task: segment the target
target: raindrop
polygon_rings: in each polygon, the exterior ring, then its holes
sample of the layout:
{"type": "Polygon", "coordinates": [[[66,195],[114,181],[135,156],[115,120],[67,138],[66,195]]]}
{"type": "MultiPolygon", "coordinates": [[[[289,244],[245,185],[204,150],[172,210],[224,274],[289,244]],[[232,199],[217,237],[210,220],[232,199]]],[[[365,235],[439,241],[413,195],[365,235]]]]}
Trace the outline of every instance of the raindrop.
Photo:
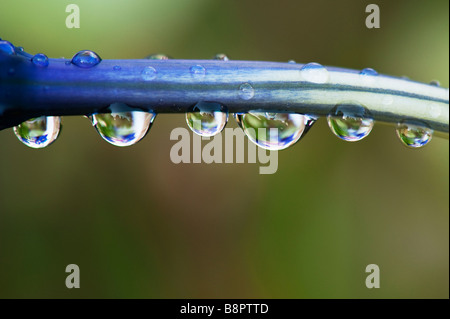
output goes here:
{"type": "Polygon", "coordinates": [[[142,78],[146,81],[150,81],[156,78],[157,74],[157,73],[156,69],[150,66],[148,66],[144,68],[141,74],[142,78]]]}
{"type": "Polygon", "coordinates": [[[229,61],[229,60],[228,56],[222,53],[218,54],[217,54],[212,58],[215,60],[225,61],[229,61]]]}
{"type": "Polygon", "coordinates": [[[116,71],[120,71],[121,69],[122,68],[118,65],[114,65],[116,66],[113,66],[113,70],[116,71]]]}
{"type": "Polygon", "coordinates": [[[365,84],[370,84],[374,82],[376,80],[376,76],[378,76],[378,72],[371,68],[366,68],[362,70],[361,69],[360,76],[363,82],[367,83],[365,84]]]}
{"type": "Polygon", "coordinates": [[[329,73],[327,69],[323,66],[317,63],[307,63],[309,64],[305,64],[300,70],[300,73],[303,78],[304,79],[309,82],[320,84],[326,83],[328,81],[329,77],[329,73]]]}
{"type": "Polygon", "coordinates": [[[152,54],[148,56],[144,59],[157,60],[166,60],[170,59],[170,57],[164,54],[152,54]]]}
{"type": "Polygon", "coordinates": [[[438,118],[441,115],[442,111],[440,107],[436,105],[430,105],[428,108],[430,116],[434,118],[438,118]]]}
{"type": "Polygon", "coordinates": [[[254,90],[254,89],[251,84],[247,83],[244,83],[240,85],[239,90],[239,96],[244,100],[249,100],[253,98],[255,93],[254,90]]]}
{"type": "Polygon", "coordinates": [[[225,107],[218,103],[208,102],[199,102],[186,113],[186,120],[188,125],[193,132],[199,135],[208,137],[213,136],[221,132],[225,126],[227,122],[228,118],[228,113],[225,107]]]}
{"type": "Polygon", "coordinates": [[[35,55],[31,60],[34,65],[41,67],[46,67],[49,65],[49,61],[48,57],[45,54],[39,53],[35,55]]]}
{"type": "Polygon", "coordinates": [[[24,52],[24,48],[20,46],[18,47],[16,47],[16,51],[20,52],[24,52]]]}
{"type": "Polygon", "coordinates": [[[0,52],[11,55],[15,55],[16,54],[14,46],[9,42],[7,41],[0,41],[0,52]]]}
{"type": "Polygon", "coordinates": [[[270,113],[268,117],[266,112],[249,112],[247,113],[235,114],[235,116],[239,125],[250,140],[260,147],[270,150],[282,150],[294,144],[300,139],[307,128],[313,125],[314,120],[310,116],[294,113],[270,113]]]}
{"type": "Polygon", "coordinates": [[[429,83],[430,85],[440,87],[440,82],[438,80],[434,80],[429,83]]]}
{"type": "Polygon", "coordinates": [[[101,58],[94,52],[89,50],[82,50],[73,56],[71,63],[72,63],[77,66],[83,68],[90,68],[95,66],[101,62],[101,58]]]}
{"type": "Polygon", "coordinates": [[[195,65],[190,68],[190,70],[191,76],[196,79],[202,79],[206,74],[206,69],[201,65],[195,65]]]}
{"type": "Polygon", "coordinates": [[[382,100],[382,104],[388,106],[393,104],[394,99],[392,95],[388,95],[384,96],[382,100]]]}
{"type": "Polygon", "coordinates": [[[367,136],[371,131],[375,122],[367,110],[363,106],[355,104],[340,104],[333,109],[327,117],[328,126],[335,135],[343,140],[351,142],[359,141],[367,136]]]}
{"type": "Polygon", "coordinates": [[[296,64],[296,61],[294,60],[289,60],[288,63],[291,64],[296,64]]]}
{"type": "Polygon", "coordinates": [[[397,124],[396,131],[397,135],[402,143],[406,146],[412,148],[419,148],[425,146],[432,138],[433,130],[428,127],[423,123],[416,121],[410,120],[412,121],[404,121],[397,124]]]}
{"type": "Polygon", "coordinates": [[[142,139],[146,135],[152,124],[157,113],[152,113],[141,111],[130,111],[126,112],[104,113],[92,114],[92,122],[100,136],[110,144],[121,147],[133,145],[142,139]]]}
{"type": "Polygon", "coordinates": [[[14,133],[19,140],[26,145],[32,148],[43,148],[49,145],[54,142],[57,138],[60,131],[61,123],[60,117],[56,116],[40,117],[28,120],[13,128],[14,133]]]}
{"type": "Polygon", "coordinates": [[[375,70],[371,68],[367,68],[363,69],[360,73],[360,75],[365,76],[377,76],[378,74],[379,73],[375,70]]]}

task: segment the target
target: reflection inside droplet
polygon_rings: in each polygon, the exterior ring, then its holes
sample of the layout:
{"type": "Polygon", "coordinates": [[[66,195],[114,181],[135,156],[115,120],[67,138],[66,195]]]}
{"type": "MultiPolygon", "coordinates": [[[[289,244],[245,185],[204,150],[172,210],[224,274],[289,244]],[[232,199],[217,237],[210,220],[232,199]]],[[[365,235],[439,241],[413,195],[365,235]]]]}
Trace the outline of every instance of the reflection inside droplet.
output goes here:
{"type": "Polygon", "coordinates": [[[430,142],[433,134],[433,130],[429,128],[426,124],[418,121],[412,120],[405,120],[405,121],[398,123],[396,129],[396,133],[402,144],[408,147],[413,148],[419,148],[424,146],[430,142]]]}
{"type": "Polygon", "coordinates": [[[139,141],[146,135],[154,120],[156,113],[152,113],[141,111],[129,111],[127,112],[101,113],[92,115],[92,120],[95,127],[102,138],[113,145],[122,147],[136,144],[139,141]]]}
{"type": "Polygon", "coordinates": [[[346,141],[353,142],[358,141],[366,137],[371,131],[375,122],[367,110],[363,106],[356,104],[340,104],[333,109],[327,117],[328,125],[333,133],[334,134],[341,139],[346,141]]]}
{"type": "Polygon", "coordinates": [[[206,102],[198,102],[186,115],[186,120],[188,125],[193,132],[201,136],[213,136],[221,132],[225,126],[227,122],[228,117],[228,113],[225,107],[218,103],[206,102]]]}
{"type": "Polygon", "coordinates": [[[60,117],[56,116],[44,116],[28,120],[13,128],[14,133],[19,140],[26,145],[32,148],[43,148],[49,145],[54,142],[57,138],[59,134],[61,125],[61,121],[60,117]]]}
{"type": "Polygon", "coordinates": [[[314,121],[310,116],[294,113],[278,113],[256,112],[248,112],[235,115],[239,125],[250,140],[260,147],[271,150],[282,150],[296,143],[302,136],[306,128],[311,126],[314,121]]]}

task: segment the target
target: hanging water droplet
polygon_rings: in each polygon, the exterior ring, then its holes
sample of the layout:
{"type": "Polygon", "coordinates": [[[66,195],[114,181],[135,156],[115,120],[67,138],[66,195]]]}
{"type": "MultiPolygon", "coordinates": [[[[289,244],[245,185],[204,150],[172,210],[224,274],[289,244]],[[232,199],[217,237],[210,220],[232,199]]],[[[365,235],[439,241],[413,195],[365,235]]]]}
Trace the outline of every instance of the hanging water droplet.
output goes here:
{"type": "Polygon", "coordinates": [[[115,65],[114,67],[113,65],[113,70],[116,71],[120,71],[121,70],[121,66],[117,65],[115,65]]]}
{"type": "Polygon", "coordinates": [[[276,118],[277,114],[278,113],[272,112],[265,112],[265,114],[266,118],[270,120],[274,120],[276,118]]]}
{"type": "Polygon", "coordinates": [[[195,79],[202,79],[206,74],[206,69],[201,65],[195,65],[190,68],[190,70],[191,76],[195,79]]]}
{"type": "Polygon", "coordinates": [[[254,90],[254,89],[251,84],[247,83],[244,83],[240,85],[239,90],[239,96],[244,100],[249,100],[253,98],[255,93],[254,90]]]}
{"type": "Polygon", "coordinates": [[[135,144],[145,136],[150,128],[156,116],[156,113],[152,113],[140,111],[130,111],[126,112],[106,113],[92,114],[93,124],[102,138],[113,145],[121,147],[128,146],[135,144]]]}
{"type": "Polygon", "coordinates": [[[367,83],[365,84],[370,84],[374,82],[376,80],[376,76],[378,76],[378,72],[371,68],[366,68],[362,70],[361,69],[360,76],[363,82],[367,83]]]}
{"type": "Polygon", "coordinates": [[[171,59],[170,57],[164,54],[152,54],[148,56],[144,59],[157,60],[166,60],[171,59]]]}
{"type": "Polygon", "coordinates": [[[249,113],[235,114],[237,120],[244,132],[250,140],[260,147],[270,150],[282,150],[296,143],[302,136],[307,126],[311,126],[314,121],[313,119],[306,115],[294,113],[278,113],[274,116],[267,117],[265,112],[247,112],[249,113]]]}
{"type": "Polygon", "coordinates": [[[90,115],[83,115],[83,117],[87,118],[91,123],[91,125],[95,127],[95,126],[97,123],[97,122],[93,115],[92,114],[90,115]]]}
{"type": "Polygon", "coordinates": [[[412,121],[405,121],[398,123],[396,129],[396,133],[402,143],[406,146],[412,148],[419,148],[424,146],[429,143],[432,138],[433,130],[428,127],[423,123],[416,121],[410,120],[412,121]]]}
{"type": "Polygon", "coordinates": [[[39,53],[35,55],[31,60],[34,65],[41,67],[46,67],[49,65],[49,61],[48,57],[45,54],[39,53]]]}
{"type": "Polygon", "coordinates": [[[215,60],[225,61],[229,61],[229,60],[228,56],[222,53],[218,54],[217,54],[212,58],[215,60]]]}
{"type": "Polygon", "coordinates": [[[150,66],[146,66],[141,73],[142,78],[146,81],[150,81],[156,78],[157,74],[157,73],[156,69],[150,66]]]}
{"type": "Polygon", "coordinates": [[[89,50],[82,50],[73,56],[71,63],[79,67],[84,68],[89,68],[93,67],[97,65],[101,62],[102,59],[94,52],[89,50]]]}
{"type": "Polygon", "coordinates": [[[188,125],[193,132],[199,135],[208,137],[213,136],[221,132],[225,126],[227,122],[228,118],[228,113],[225,107],[218,103],[206,102],[199,102],[186,113],[186,120],[188,125]]]}
{"type": "Polygon", "coordinates": [[[233,115],[238,125],[241,129],[243,129],[241,119],[243,114],[246,114],[244,113],[234,113],[233,115]]]}
{"type": "Polygon", "coordinates": [[[13,130],[17,138],[26,145],[32,148],[43,148],[49,145],[54,142],[57,138],[59,134],[61,125],[61,121],[60,117],[56,116],[44,116],[28,120],[13,128],[13,130]]]}
{"type": "Polygon", "coordinates": [[[312,62],[314,63],[309,63],[304,65],[300,70],[300,75],[301,73],[302,78],[309,82],[320,84],[324,84],[324,83],[328,82],[329,77],[329,73],[327,69],[323,66],[317,63],[312,62]]]}
{"type": "Polygon", "coordinates": [[[359,141],[368,135],[371,131],[375,122],[367,110],[362,106],[355,104],[340,104],[333,109],[327,117],[328,126],[335,135],[343,140],[351,142],[359,141]]]}
{"type": "Polygon", "coordinates": [[[0,52],[11,55],[16,55],[15,48],[10,42],[6,41],[0,41],[0,52]]]}

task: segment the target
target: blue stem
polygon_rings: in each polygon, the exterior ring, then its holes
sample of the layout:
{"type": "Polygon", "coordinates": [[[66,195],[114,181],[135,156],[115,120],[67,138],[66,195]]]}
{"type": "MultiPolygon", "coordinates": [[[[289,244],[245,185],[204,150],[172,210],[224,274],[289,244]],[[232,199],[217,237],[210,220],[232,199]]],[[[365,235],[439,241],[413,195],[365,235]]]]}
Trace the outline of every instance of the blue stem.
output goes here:
{"type": "Polygon", "coordinates": [[[30,118],[45,115],[83,115],[106,111],[110,103],[121,102],[138,109],[160,113],[183,113],[199,101],[217,102],[226,106],[229,112],[267,111],[274,112],[295,112],[325,117],[338,103],[357,103],[367,108],[375,120],[390,123],[396,123],[405,119],[418,120],[423,122],[440,135],[448,138],[449,126],[449,90],[438,86],[382,75],[361,75],[359,71],[326,66],[326,80],[310,78],[301,70],[304,64],[249,61],[189,60],[104,60],[92,68],[81,68],[64,59],[50,59],[47,67],[37,66],[31,62],[31,55],[21,52],[12,55],[0,52],[0,129],[10,127],[30,118]],[[150,66],[146,73],[142,71],[150,66]]]}

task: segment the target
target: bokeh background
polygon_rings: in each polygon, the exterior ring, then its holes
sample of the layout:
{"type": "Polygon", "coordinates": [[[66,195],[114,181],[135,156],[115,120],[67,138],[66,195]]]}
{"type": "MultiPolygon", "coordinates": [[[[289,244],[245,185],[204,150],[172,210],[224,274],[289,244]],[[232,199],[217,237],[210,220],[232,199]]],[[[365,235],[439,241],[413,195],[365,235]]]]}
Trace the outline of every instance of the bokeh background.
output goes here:
{"type": "MultiPolygon", "coordinates": [[[[258,175],[259,164],[172,164],[168,155],[174,143],[168,138],[173,128],[186,126],[183,114],[158,115],[146,138],[133,147],[117,148],[103,141],[86,118],[64,117],[64,129],[58,140],[47,149],[33,150],[21,144],[10,129],[0,132],[0,297],[5,298],[432,298],[449,298],[449,141],[436,137],[422,150],[410,150],[400,144],[392,126],[377,125],[366,139],[357,143],[345,143],[331,134],[324,119],[320,120],[300,143],[279,153],[279,171],[273,175],[258,175]],[[72,263],[79,264],[81,271],[81,289],[65,288],[65,266],[72,263]],[[381,272],[381,288],[368,290],[365,285],[365,266],[372,263],[379,265],[381,272]]],[[[222,51],[233,59],[311,62],[357,69],[371,67],[382,73],[423,81],[440,80],[443,86],[449,86],[449,1],[375,1],[381,9],[381,29],[365,28],[365,6],[374,1],[246,1],[178,0],[86,1],[16,0],[0,2],[0,37],[22,46],[30,53],[44,52],[51,57],[70,57],[81,49],[93,49],[103,58],[142,58],[151,53],[164,53],[182,59],[207,59],[222,51]],[[81,29],[67,29],[65,6],[71,3],[79,4],[81,14],[81,29]]],[[[231,117],[227,127],[237,127],[231,117]]]]}

